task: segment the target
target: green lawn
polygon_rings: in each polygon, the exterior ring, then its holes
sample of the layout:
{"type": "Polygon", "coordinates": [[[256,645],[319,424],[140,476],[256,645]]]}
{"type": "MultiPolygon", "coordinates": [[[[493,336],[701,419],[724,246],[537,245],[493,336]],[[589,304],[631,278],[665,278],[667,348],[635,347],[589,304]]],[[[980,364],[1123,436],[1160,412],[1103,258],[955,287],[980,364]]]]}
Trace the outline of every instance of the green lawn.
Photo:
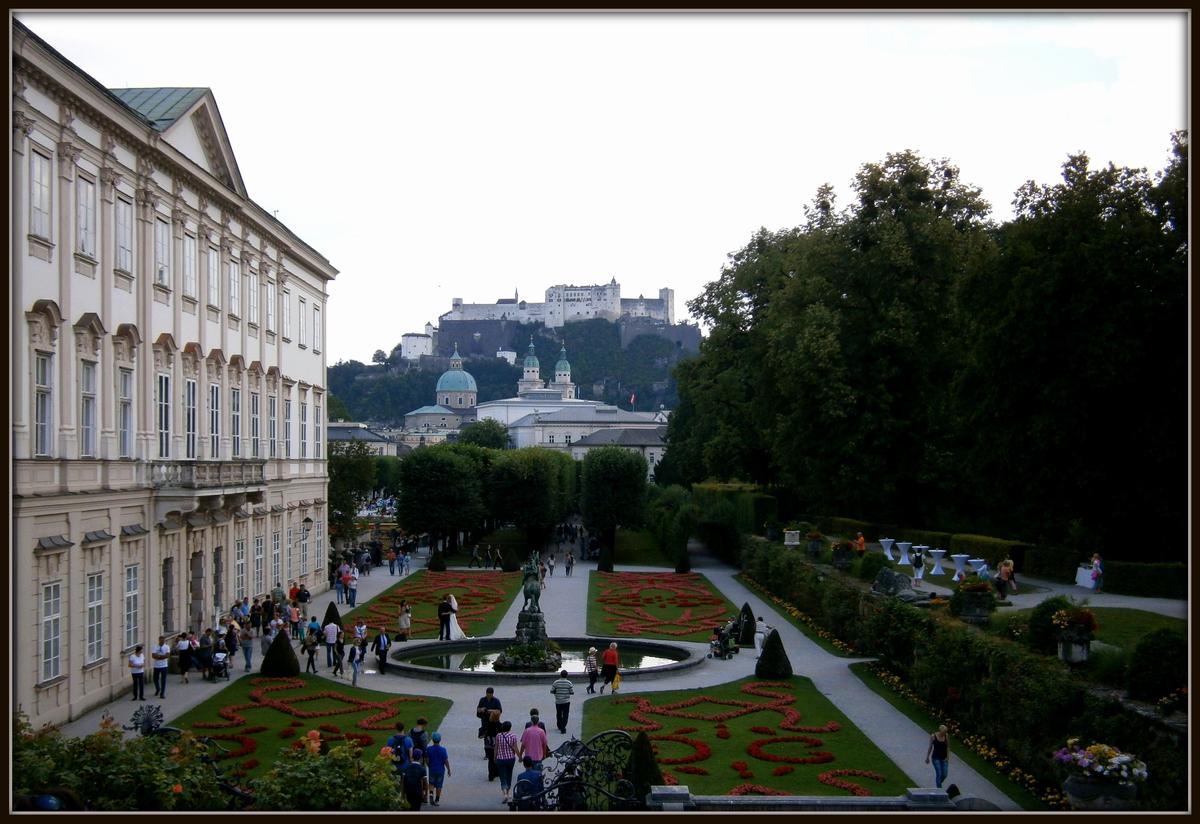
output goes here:
{"type": "Polygon", "coordinates": [[[733,577],[771,605],[774,612],[799,630],[807,637],[828,653],[841,657],[853,657],[862,655],[826,630],[814,624],[809,623],[801,617],[803,613],[783,600],[778,598],[741,573],[733,577]]]}
{"type": "MultiPolygon", "coordinates": [[[[196,707],[171,721],[171,725],[215,738],[230,751],[221,764],[227,775],[237,772],[246,779],[260,776],[269,770],[279,754],[313,729],[320,731],[322,738],[340,743],[345,734],[353,734],[365,748],[381,748],[400,720],[410,726],[420,717],[426,717],[429,730],[436,731],[453,703],[440,697],[404,695],[351,687],[348,681],[331,681],[308,674],[292,679],[270,679],[246,675],[196,707]],[[285,739],[280,732],[294,730],[285,739]],[[300,716],[317,713],[316,718],[300,716]]],[[[391,676],[366,676],[367,681],[391,676]]]]}
{"type": "MultiPolygon", "coordinates": [[[[951,741],[951,754],[950,781],[954,778],[954,760],[960,760],[981,774],[1024,810],[1046,810],[1059,808],[1043,802],[1038,796],[1036,784],[1020,784],[1010,778],[1008,774],[996,766],[995,761],[985,758],[959,742],[951,741]]],[[[871,689],[899,711],[923,729],[933,731],[943,722],[935,717],[922,707],[892,689],[873,671],[871,662],[850,664],[850,670],[871,689]]],[[[1052,792],[1057,792],[1057,788],[1049,788],[1052,792]]]]}
{"type": "Polygon", "coordinates": [[[663,554],[656,538],[650,532],[639,530],[619,529],[616,534],[616,541],[614,557],[614,564],[621,566],[653,566],[674,569],[676,562],[663,554]]]}
{"type": "Polygon", "coordinates": [[[1187,637],[1187,621],[1137,609],[1104,607],[1090,607],[1095,614],[1099,625],[1095,639],[1132,653],[1138,642],[1152,631],[1163,628],[1173,629],[1187,637]]]}
{"type": "Polygon", "coordinates": [[[498,570],[484,570],[472,569],[441,572],[422,570],[413,573],[377,596],[342,614],[343,625],[349,627],[361,615],[372,629],[383,622],[390,632],[395,632],[400,600],[407,600],[412,609],[412,638],[437,638],[439,625],[436,608],[445,594],[454,594],[459,604],[458,621],[468,635],[480,637],[494,633],[522,584],[521,572],[505,573],[498,570]]]}
{"type": "Polygon", "coordinates": [[[818,776],[839,771],[868,771],[883,780],[852,774],[825,775],[827,780],[850,782],[877,796],[900,796],[912,782],[874,743],[817,690],[809,679],[796,676],[785,682],[767,682],[750,677],[700,691],[684,690],[638,695],[631,684],[629,693],[593,697],[584,703],[583,740],[606,729],[645,730],[653,743],[665,779],[669,775],[696,794],[721,796],[747,784],[769,788],[777,794],[847,796],[851,791],[818,780],[818,776]],[[819,763],[797,763],[803,759],[819,763]]]}
{"type": "Polygon", "coordinates": [[[602,637],[653,638],[703,642],[708,640],[715,626],[723,623],[740,609],[719,592],[706,577],[698,573],[630,572],[603,573],[591,570],[588,589],[588,634],[602,637]]]}

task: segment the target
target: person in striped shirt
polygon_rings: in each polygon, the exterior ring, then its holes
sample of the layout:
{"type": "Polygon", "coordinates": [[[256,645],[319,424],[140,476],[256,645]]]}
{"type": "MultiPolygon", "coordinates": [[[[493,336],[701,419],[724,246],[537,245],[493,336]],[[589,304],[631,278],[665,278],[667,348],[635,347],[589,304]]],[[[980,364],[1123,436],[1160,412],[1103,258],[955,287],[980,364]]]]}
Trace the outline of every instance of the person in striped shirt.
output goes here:
{"type": "Polygon", "coordinates": [[[512,733],[512,724],[509,720],[502,723],[500,732],[495,736],[495,763],[499,777],[503,800],[502,804],[509,802],[513,774],[518,746],[516,735],[512,733]]]}
{"type": "Polygon", "coordinates": [[[560,733],[565,734],[570,710],[570,698],[574,693],[573,684],[567,677],[567,670],[561,670],[559,679],[555,680],[551,687],[550,692],[554,695],[555,701],[557,727],[560,733]]]}

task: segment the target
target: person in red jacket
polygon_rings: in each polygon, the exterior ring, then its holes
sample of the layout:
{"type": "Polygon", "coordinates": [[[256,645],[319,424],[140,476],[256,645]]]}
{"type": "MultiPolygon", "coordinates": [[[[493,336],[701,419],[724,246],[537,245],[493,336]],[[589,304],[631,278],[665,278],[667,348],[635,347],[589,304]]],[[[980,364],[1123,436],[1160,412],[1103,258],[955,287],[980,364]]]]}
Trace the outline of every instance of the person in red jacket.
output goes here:
{"type": "Polygon", "coordinates": [[[615,641],[610,643],[609,647],[604,652],[602,658],[603,663],[601,671],[603,682],[600,689],[600,693],[603,694],[605,686],[611,683],[617,674],[619,663],[619,657],[617,649],[617,644],[615,641]]]}

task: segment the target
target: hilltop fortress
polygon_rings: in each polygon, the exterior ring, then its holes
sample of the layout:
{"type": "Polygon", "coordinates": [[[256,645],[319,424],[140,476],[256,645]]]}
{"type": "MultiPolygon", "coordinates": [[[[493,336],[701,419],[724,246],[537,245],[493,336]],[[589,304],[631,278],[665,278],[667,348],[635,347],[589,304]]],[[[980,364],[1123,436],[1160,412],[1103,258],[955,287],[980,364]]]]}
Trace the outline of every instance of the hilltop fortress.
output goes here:
{"type": "Polygon", "coordinates": [[[460,298],[453,298],[451,310],[440,316],[439,322],[452,321],[508,320],[524,323],[540,322],[547,328],[559,328],[568,322],[602,318],[615,322],[622,319],[646,318],[670,325],[674,323],[674,290],[667,288],[660,289],[657,298],[621,298],[619,283],[613,278],[608,284],[581,286],[561,284],[546,289],[544,302],[531,302],[520,300],[517,292],[512,299],[501,299],[489,304],[467,304],[460,298]]]}

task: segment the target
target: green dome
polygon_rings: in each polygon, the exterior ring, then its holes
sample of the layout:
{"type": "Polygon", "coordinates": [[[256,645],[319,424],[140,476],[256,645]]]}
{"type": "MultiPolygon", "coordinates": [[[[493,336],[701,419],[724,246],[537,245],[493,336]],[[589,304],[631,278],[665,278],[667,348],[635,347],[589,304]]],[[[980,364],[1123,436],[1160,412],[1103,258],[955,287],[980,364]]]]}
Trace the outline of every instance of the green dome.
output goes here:
{"type": "Polygon", "coordinates": [[[528,349],[528,353],[524,360],[524,368],[540,368],[540,363],[535,353],[535,349],[532,338],[528,349]]]}
{"type": "Polygon", "coordinates": [[[571,368],[566,356],[565,344],[560,351],[559,359],[555,367],[555,373],[570,372],[571,368]]]}
{"type": "Polygon", "coordinates": [[[462,369],[462,361],[456,345],[452,356],[450,369],[441,375],[436,387],[436,392],[477,392],[477,387],[474,377],[462,369]]]}

